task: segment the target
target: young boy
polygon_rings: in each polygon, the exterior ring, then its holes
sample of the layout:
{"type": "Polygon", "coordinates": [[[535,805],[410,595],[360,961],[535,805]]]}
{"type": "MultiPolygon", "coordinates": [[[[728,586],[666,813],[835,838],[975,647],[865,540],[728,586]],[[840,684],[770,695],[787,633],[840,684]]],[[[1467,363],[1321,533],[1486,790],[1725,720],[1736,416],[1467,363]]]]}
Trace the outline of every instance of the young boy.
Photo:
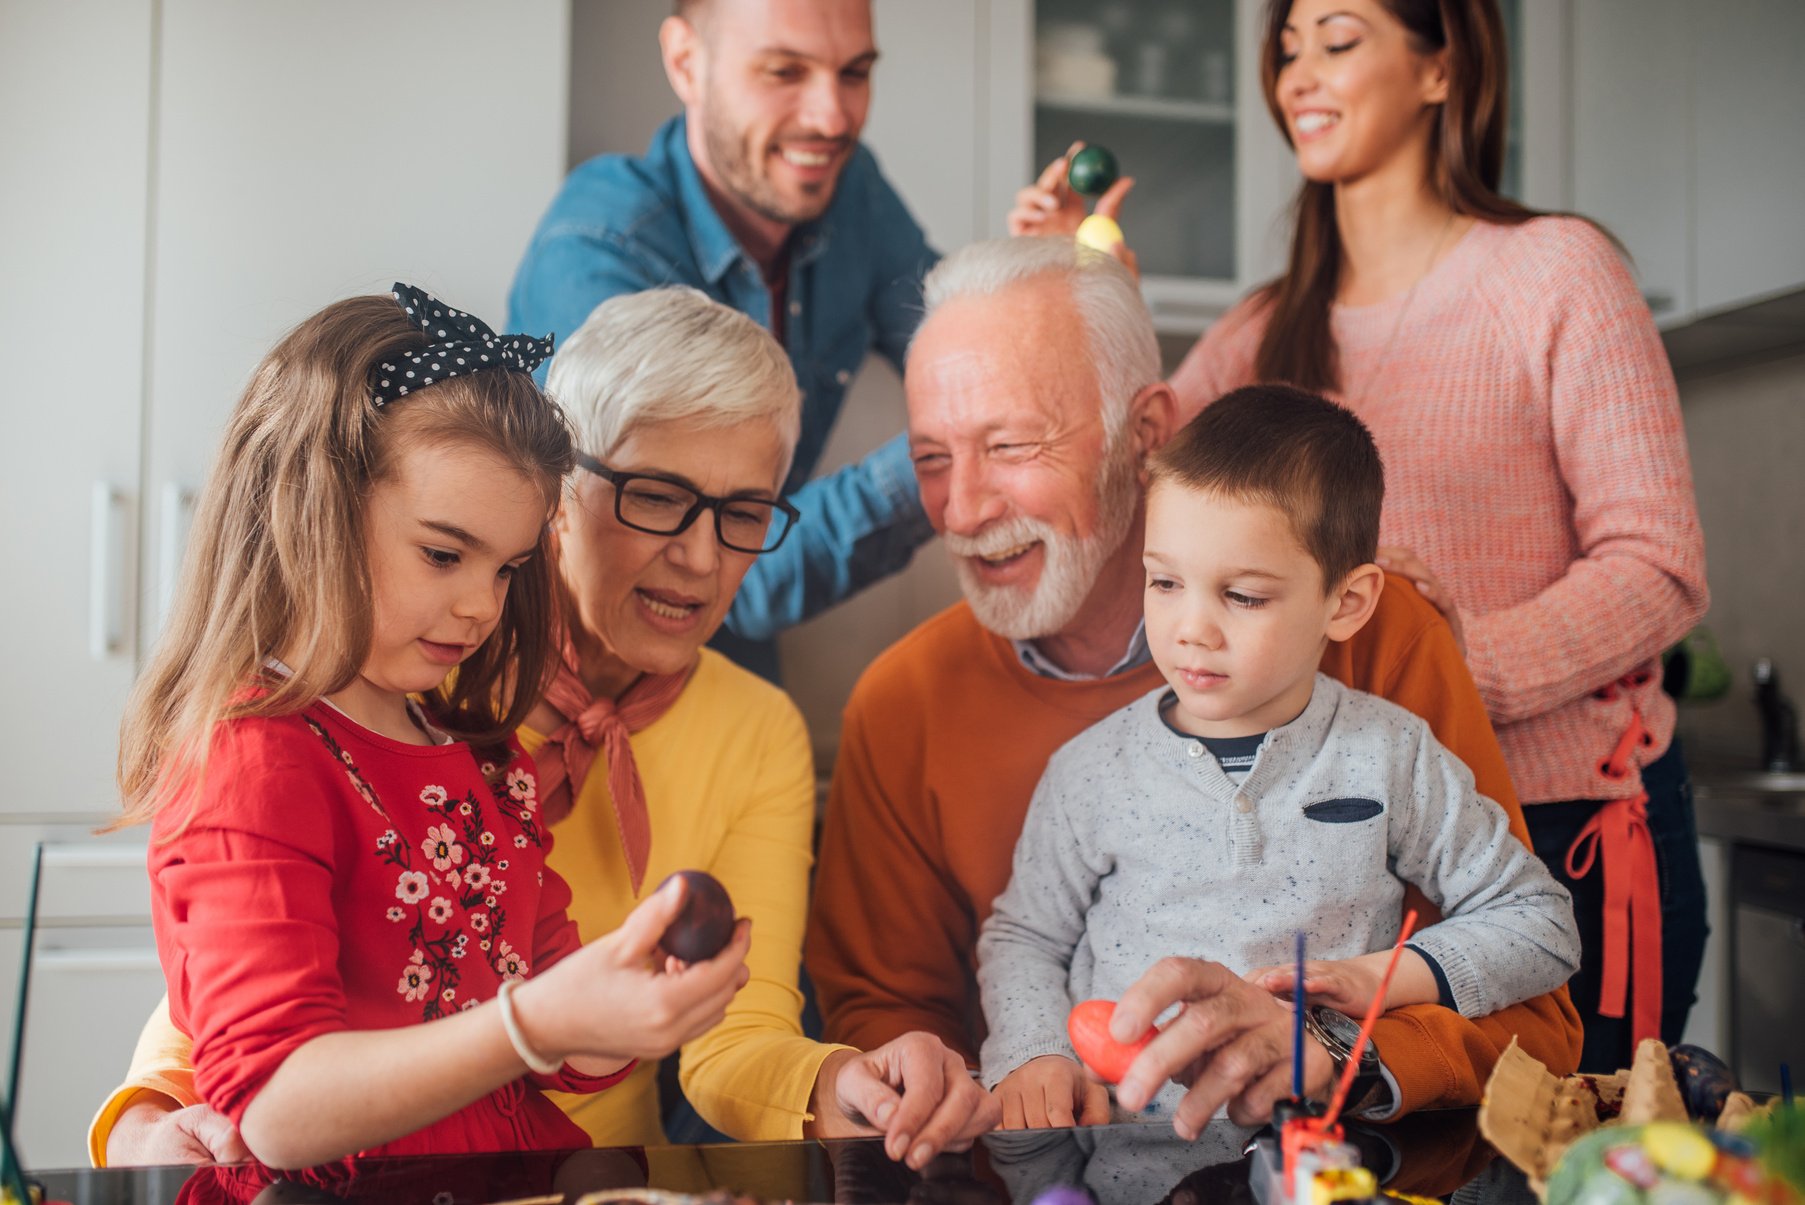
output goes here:
{"type": "Polygon", "coordinates": [[[1399,931],[1405,883],[1418,885],[1446,918],[1412,935],[1384,1005],[1438,1002],[1475,1017],[1557,988],[1577,969],[1579,945],[1568,894],[1509,830],[1503,809],[1475,791],[1472,775],[1413,713],[1316,672],[1327,642],[1350,639],[1372,614],[1385,579],[1374,561],[1383,495],[1383,469],[1369,433],[1351,412],[1299,389],[1265,386],[1236,390],[1206,409],[1153,458],[1146,518],[1145,638],[1167,684],[1084,731],[1052,757],[1035,793],[1014,857],[1013,876],[978,940],[978,979],[989,1033],[981,1052],[983,1082],[1001,1095],[1006,1126],[1063,1117],[1107,1120],[1107,1098],[1085,1081],[1065,1035],[1068,1009],[1085,998],[1115,999],[1163,955],[1214,960],[1276,992],[1291,992],[1295,933],[1308,933],[1312,1036],[1343,1035],[1370,1002],[1399,931]]]}

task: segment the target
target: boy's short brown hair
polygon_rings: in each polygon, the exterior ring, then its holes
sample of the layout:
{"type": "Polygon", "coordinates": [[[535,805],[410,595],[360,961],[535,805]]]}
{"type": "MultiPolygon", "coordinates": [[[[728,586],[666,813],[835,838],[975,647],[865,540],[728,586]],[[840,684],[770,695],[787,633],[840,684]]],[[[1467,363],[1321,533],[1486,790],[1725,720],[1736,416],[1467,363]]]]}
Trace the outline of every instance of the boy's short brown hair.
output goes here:
{"type": "Polygon", "coordinates": [[[1254,385],[1235,390],[1205,408],[1153,456],[1150,468],[1152,482],[1174,484],[1236,500],[1271,505],[1285,516],[1299,542],[1323,570],[1325,590],[1331,590],[1352,570],[1375,559],[1384,490],[1383,465],[1368,429],[1352,412],[1316,394],[1285,385],[1254,385]]]}

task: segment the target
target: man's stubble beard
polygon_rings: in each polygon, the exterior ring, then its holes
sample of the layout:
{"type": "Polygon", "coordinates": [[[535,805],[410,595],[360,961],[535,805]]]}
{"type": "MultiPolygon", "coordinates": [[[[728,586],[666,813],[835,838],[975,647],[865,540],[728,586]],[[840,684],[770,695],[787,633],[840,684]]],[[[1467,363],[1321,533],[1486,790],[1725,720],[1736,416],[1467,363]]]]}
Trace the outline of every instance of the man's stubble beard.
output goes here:
{"type": "MultiPolygon", "coordinates": [[[[760,175],[748,157],[748,152],[740,132],[727,126],[723,117],[716,115],[705,119],[703,134],[710,162],[721,184],[734,202],[768,221],[794,226],[817,219],[828,206],[838,185],[838,174],[826,184],[819,198],[807,198],[801,207],[787,208],[768,179],[760,175]]],[[[763,152],[760,152],[759,166],[763,164],[763,152]]]]}

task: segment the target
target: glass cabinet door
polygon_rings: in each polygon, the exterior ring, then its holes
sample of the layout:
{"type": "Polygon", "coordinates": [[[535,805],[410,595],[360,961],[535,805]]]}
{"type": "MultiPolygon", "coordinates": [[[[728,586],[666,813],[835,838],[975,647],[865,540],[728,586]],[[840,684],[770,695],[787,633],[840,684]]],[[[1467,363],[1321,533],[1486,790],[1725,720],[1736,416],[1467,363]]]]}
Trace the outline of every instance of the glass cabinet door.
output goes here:
{"type": "Polygon", "coordinates": [[[1033,162],[1043,166],[1078,140],[1107,147],[1136,185],[1122,217],[1145,277],[1237,281],[1235,196],[1237,35],[1234,0],[1037,0],[1034,13],[1033,162]]]}
{"type": "MultiPolygon", "coordinates": [[[[1289,210],[1299,180],[1291,153],[1274,126],[1260,91],[1258,57],[1266,0],[1018,0],[989,0],[993,11],[1010,13],[997,40],[1025,53],[1018,38],[1031,39],[1032,104],[1026,125],[1035,172],[1078,140],[1107,147],[1136,185],[1123,210],[1122,226],[1140,261],[1145,295],[1162,334],[1196,334],[1247,290],[1281,272],[1290,240],[1289,210]]],[[[1512,67],[1503,191],[1535,208],[1567,209],[1569,0],[1500,0],[1512,67]]]]}

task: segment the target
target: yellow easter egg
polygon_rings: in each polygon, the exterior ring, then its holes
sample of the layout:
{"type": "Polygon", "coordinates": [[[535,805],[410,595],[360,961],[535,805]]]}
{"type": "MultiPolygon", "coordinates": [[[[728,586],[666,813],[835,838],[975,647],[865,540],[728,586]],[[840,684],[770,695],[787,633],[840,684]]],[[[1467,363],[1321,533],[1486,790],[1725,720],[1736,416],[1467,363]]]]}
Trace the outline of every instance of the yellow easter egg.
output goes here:
{"type": "Polygon", "coordinates": [[[1649,1123],[1643,1130],[1641,1142],[1648,1155],[1655,1164],[1674,1176],[1689,1180],[1702,1180],[1709,1176],[1716,1161],[1716,1148],[1702,1133],[1688,1126],[1672,1122],[1649,1123]]]}
{"type": "Polygon", "coordinates": [[[1084,219],[1078,228],[1075,236],[1078,243],[1107,254],[1116,243],[1126,243],[1121,227],[1112,219],[1102,214],[1092,214],[1084,219]]]}

